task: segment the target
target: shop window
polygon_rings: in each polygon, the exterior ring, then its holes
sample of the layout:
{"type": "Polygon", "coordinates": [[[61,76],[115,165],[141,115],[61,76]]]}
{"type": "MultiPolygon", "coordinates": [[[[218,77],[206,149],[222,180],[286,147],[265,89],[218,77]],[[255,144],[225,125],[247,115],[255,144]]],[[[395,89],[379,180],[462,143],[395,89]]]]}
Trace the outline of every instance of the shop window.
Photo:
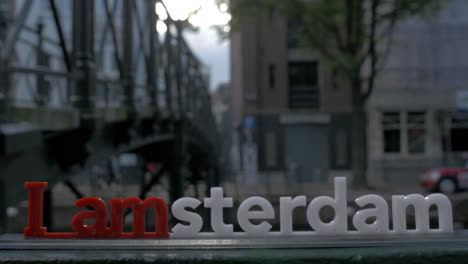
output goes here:
{"type": "Polygon", "coordinates": [[[399,112],[390,112],[383,114],[383,129],[384,151],[386,153],[401,153],[401,117],[399,112]]]}
{"type": "Polygon", "coordinates": [[[450,132],[449,137],[445,139],[450,141],[450,143],[445,149],[449,151],[458,152],[468,152],[468,113],[458,112],[453,114],[452,115],[450,125],[450,132]]]}
{"type": "Polygon", "coordinates": [[[425,153],[426,139],[426,112],[385,112],[382,117],[383,139],[383,143],[384,153],[393,154],[391,153],[406,155],[423,154],[425,153]]]}
{"type": "Polygon", "coordinates": [[[450,132],[450,138],[451,142],[450,147],[450,151],[459,152],[468,152],[468,136],[467,138],[468,132],[468,128],[452,128],[450,132]]]}

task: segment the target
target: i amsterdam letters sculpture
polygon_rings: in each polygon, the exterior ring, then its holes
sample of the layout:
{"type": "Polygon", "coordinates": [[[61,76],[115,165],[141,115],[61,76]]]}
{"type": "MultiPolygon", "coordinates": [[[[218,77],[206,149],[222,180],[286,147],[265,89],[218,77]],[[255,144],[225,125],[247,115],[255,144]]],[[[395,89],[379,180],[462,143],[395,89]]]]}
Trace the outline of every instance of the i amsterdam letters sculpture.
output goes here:
{"type": "Polygon", "coordinates": [[[143,201],[138,198],[111,198],[109,208],[102,199],[94,197],[87,197],[74,202],[78,208],[91,207],[95,209],[77,213],[72,219],[71,226],[74,232],[68,233],[49,233],[43,225],[43,192],[48,184],[44,182],[29,182],[24,184],[29,193],[28,225],[24,230],[24,237],[29,238],[157,238],[161,239],[172,238],[210,238],[288,236],[340,236],[353,235],[436,234],[453,232],[452,207],[450,200],[444,194],[431,194],[425,197],[419,194],[395,195],[391,198],[392,208],[391,213],[385,199],[377,195],[365,195],[354,200],[357,205],[364,208],[356,212],[351,219],[356,230],[348,230],[347,199],[346,178],[338,177],[334,179],[334,197],[324,196],[316,197],[308,204],[305,196],[287,197],[279,197],[279,215],[277,215],[271,203],[262,197],[250,197],[241,203],[237,212],[238,223],[244,232],[233,232],[233,225],[225,223],[223,219],[223,209],[233,207],[233,198],[224,197],[222,188],[211,188],[211,195],[202,201],[192,198],[180,198],[172,204],[171,211],[174,218],[184,223],[177,223],[169,234],[168,225],[168,208],[164,200],[152,196],[143,201]],[[305,206],[307,219],[313,231],[293,231],[293,209],[305,206]],[[203,219],[200,215],[187,209],[195,209],[202,205],[211,210],[211,225],[213,232],[202,233],[203,219]],[[155,232],[145,232],[145,211],[150,208],[156,209],[155,232]],[[131,233],[123,232],[123,211],[128,208],[133,212],[133,229],[131,233]],[[327,223],[320,220],[319,213],[324,206],[332,207],[335,212],[334,220],[327,223]],[[415,207],[415,229],[408,230],[406,223],[406,208],[411,205],[415,207]],[[429,228],[429,208],[434,205],[438,208],[438,228],[429,228]],[[271,232],[272,225],[267,221],[279,217],[280,232],[271,232]],[[95,219],[94,225],[89,226],[85,225],[85,219],[95,219]],[[391,214],[394,228],[390,229],[389,220],[391,214]],[[252,219],[264,220],[258,224],[251,223],[252,219]],[[372,223],[368,223],[368,218],[376,218],[372,223]],[[250,210],[259,206],[261,210],[250,210]]]}

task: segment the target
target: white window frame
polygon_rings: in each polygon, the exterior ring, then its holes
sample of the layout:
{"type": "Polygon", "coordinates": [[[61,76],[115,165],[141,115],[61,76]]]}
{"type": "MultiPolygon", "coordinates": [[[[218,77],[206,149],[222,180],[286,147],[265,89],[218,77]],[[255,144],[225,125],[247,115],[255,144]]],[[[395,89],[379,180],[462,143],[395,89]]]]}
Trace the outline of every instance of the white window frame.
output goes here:
{"type": "Polygon", "coordinates": [[[382,152],[384,156],[389,157],[420,157],[428,155],[428,134],[429,130],[428,123],[428,111],[394,111],[388,110],[390,111],[382,111],[381,114],[382,117],[381,122],[382,144],[382,152]],[[409,153],[408,130],[408,113],[413,112],[419,112],[424,113],[424,126],[425,136],[424,151],[420,153],[409,153]],[[383,120],[385,113],[389,113],[392,112],[399,113],[400,117],[400,129],[399,127],[400,135],[400,152],[385,152],[385,139],[384,134],[385,128],[383,122],[383,120]]]}

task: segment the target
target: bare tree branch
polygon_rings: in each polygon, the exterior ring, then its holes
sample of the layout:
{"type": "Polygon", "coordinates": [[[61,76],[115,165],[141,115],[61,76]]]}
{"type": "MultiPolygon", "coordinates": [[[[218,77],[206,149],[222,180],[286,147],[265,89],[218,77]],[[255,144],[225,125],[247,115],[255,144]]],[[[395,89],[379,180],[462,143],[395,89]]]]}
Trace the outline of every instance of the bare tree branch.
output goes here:
{"type": "Polygon", "coordinates": [[[378,4],[379,0],[371,0],[371,13],[370,32],[369,43],[368,54],[370,54],[371,65],[370,74],[370,78],[368,82],[368,85],[367,90],[364,94],[361,99],[362,101],[366,101],[369,97],[374,87],[376,71],[377,60],[376,43],[375,35],[376,33],[376,16],[378,4]]]}

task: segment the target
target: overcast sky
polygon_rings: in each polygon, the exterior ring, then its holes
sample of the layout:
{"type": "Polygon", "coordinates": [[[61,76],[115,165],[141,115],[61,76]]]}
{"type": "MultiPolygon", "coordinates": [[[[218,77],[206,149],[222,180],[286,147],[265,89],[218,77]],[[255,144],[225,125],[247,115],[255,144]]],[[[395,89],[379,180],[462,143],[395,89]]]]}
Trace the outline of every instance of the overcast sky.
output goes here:
{"type": "Polygon", "coordinates": [[[229,41],[225,40],[221,42],[216,31],[213,29],[206,27],[201,27],[198,33],[186,33],[187,40],[196,54],[203,63],[210,68],[211,88],[213,90],[221,83],[229,81],[229,70],[230,66],[229,59],[229,41]]]}
{"type": "MultiPolygon", "coordinates": [[[[210,90],[216,89],[219,84],[229,80],[229,42],[225,40],[221,42],[217,32],[211,27],[215,25],[222,26],[224,30],[229,29],[227,25],[232,17],[228,12],[228,5],[224,3],[219,5],[215,0],[164,0],[165,6],[161,2],[156,3],[155,10],[161,20],[165,20],[169,13],[174,20],[183,20],[188,19],[188,22],[199,28],[198,32],[185,32],[185,35],[192,49],[203,63],[210,69],[210,90]]],[[[159,32],[163,32],[168,29],[163,22],[159,20],[157,27],[159,32]]]]}

